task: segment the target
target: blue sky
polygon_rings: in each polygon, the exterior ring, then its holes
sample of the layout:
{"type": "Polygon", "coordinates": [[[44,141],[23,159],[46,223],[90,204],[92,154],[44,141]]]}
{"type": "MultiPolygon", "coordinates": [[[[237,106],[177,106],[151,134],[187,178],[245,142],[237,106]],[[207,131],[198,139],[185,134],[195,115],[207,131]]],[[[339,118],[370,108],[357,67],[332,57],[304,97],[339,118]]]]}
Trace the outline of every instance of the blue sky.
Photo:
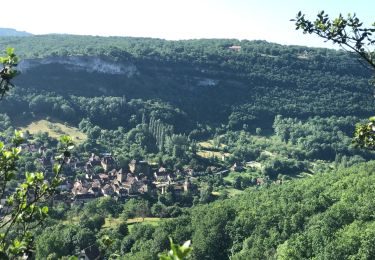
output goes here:
{"type": "Polygon", "coordinates": [[[245,0],[100,0],[13,0],[8,2],[14,11],[2,11],[0,27],[7,27],[30,32],[35,34],[60,33],[111,36],[109,35],[151,37],[170,39],[215,38],[258,39],[285,44],[327,47],[333,47],[316,37],[310,36],[295,31],[293,23],[289,21],[300,10],[312,19],[321,10],[325,10],[334,17],[341,13],[356,13],[359,18],[369,25],[375,22],[375,0],[245,0]]]}

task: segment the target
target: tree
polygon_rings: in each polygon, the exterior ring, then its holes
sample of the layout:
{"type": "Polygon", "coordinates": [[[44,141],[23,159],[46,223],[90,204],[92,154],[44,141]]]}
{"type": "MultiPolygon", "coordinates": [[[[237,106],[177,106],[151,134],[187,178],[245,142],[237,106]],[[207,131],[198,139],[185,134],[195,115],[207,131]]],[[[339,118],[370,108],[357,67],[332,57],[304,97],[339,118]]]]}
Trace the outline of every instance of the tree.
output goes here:
{"type": "Polygon", "coordinates": [[[126,202],[125,206],[124,204],[124,209],[121,215],[125,219],[137,217],[142,217],[143,221],[146,216],[150,215],[150,209],[148,201],[142,200],[140,200],[134,199],[133,198],[126,202]]]}
{"type": "Polygon", "coordinates": [[[228,259],[228,252],[227,250],[230,246],[232,242],[228,232],[227,226],[228,222],[234,218],[234,213],[233,207],[222,204],[214,203],[211,205],[204,205],[193,209],[192,214],[192,226],[194,230],[192,240],[194,244],[193,254],[195,259],[228,259]]]}
{"type": "Polygon", "coordinates": [[[375,69],[375,53],[373,49],[371,49],[375,44],[375,37],[371,34],[375,32],[375,23],[372,24],[372,28],[367,28],[363,27],[363,23],[355,15],[348,14],[346,19],[341,14],[333,20],[330,19],[328,15],[322,11],[317,15],[317,19],[313,22],[306,19],[304,14],[300,12],[297,14],[296,19],[292,19],[295,23],[297,30],[302,29],[304,33],[315,34],[320,37],[339,45],[343,48],[347,48],[356,53],[366,61],[368,65],[375,69]]]}
{"type": "Polygon", "coordinates": [[[0,63],[2,63],[3,67],[1,71],[0,72],[0,101],[4,96],[9,90],[12,85],[11,81],[18,73],[18,71],[14,68],[16,67],[19,60],[17,56],[14,53],[14,48],[7,48],[6,51],[6,56],[2,57],[0,57],[0,63]]]}
{"type": "MultiPolygon", "coordinates": [[[[20,145],[25,141],[21,133],[16,131],[12,139],[0,142],[0,199],[5,199],[5,202],[0,209],[0,259],[16,258],[25,254],[31,254],[33,247],[33,237],[31,230],[42,224],[48,213],[48,208],[46,204],[49,198],[55,194],[57,186],[60,184],[60,179],[59,174],[66,159],[71,156],[69,150],[73,148],[71,138],[65,136],[61,137],[60,141],[61,155],[55,159],[60,163],[53,166],[54,175],[48,182],[42,172],[25,172],[25,180],[17,180],[19,185],[13,192],[9,189],[9,185],[16,180],[17,164],[21,156],[21,150],[20,145]]],[[[14,53],[14,48],[7,48],[5,57],[0,57],[0,61],[3,65],[3,69],[0,72],[0,98],[1,100],[13,85],[11,81],[18,73],[15,68],[18,62],[18,58],[14,53]]]]}
{"type": "Polygon", "coordinates": [[[0,255],[2,259],[13,258],[25,254],[31,254],[33,247],[33,237],[31,230],[42,224],[48,213],[47,201],[55,194],[57,188],[61,181],[59,176],[61,169],[70,153],[68,150],[72,148],[71,138],[63,136],[60,140],[63,150],[61,155],[56,158],[60,163],[53,166],[54,175],[51,179],[47,181],[43,172],[25,173],[25,180],[20,182],[17,189],[6,196],[9,191],[7,187],[10,182],[16,178],[17,166],[17,161],[19,160],[21,151],[20,144],[24,141],[20,132],[16,132],[11,143],[7,144],[0,142],[0,194],[1,198],[5,198],[5,204],[0,210],[0,255]]]}
{"type": "MultiPolygon", "coordinates": [[[[365,61],[368,66],[375,70],[375,36],[372,34],[375,33],[375,21],[372,25],[372,27],[368,28],[364,27],[362,22],[354,15],[348,14],[346,19],[341,14],[333,20],[330,19],[328,15],[321,11],[317,16],[316,21],[311,21],[305,18],[305,15],[300,12],[297,14],[296,19],[290,20],[295,22],[296,30],[303,30],[303,33],[315,34],[324,39],[338,45],[344,49],[357,54],[365,61]]],[[[371,148],[375,148],[375,117],[371,117],[368,123],[364,124],[357,124],[354,136],[354,143],[360,147],[371,148]]]]}

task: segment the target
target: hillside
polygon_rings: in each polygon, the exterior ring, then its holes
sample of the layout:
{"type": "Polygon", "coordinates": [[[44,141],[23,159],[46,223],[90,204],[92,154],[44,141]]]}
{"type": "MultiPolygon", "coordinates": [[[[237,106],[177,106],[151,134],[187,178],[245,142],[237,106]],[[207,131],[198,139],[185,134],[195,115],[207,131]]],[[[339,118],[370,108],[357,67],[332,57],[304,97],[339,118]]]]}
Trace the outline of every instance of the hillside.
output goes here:
{"type": "Polygon", "coordinates": [[[341,169],[334,173],[328,174],[322,174],[309,178],[288,183],[284,185],[258,190],[254,189],[248,190],[245,194],[226,201],[198,208],[192,214],[192,222],[194,227],[192,236],[195,246],[196,257],[207,257],[211,259],[218,259],[220,252],[226,252],[236,259],[263,259],[276,257],[281,259],[374,259],[375,253],[372,245],[374,234],[374,220],[373,216],[374,202],[375,164],[372,162],[347,169],[341,169]],[[204,230],[217,229],[226,231],[206,234],[204,230]],[[213,245],[208,241],[223,241],[223,244],[213,245]],[[214,216],[220,214],[225,220],[214,216]],[[229,214],[235,214],[234,220],[229,214]]]}
{"type": "Polygon", "coordinates": [[[19,37],[30,36],[33,34],[24,31],[20,31],[10,28],[0,28],[0,37],[8,37],[10,36],[15,37],[13,36],[19,37]]]}
{"type": "Polygon", "coordinates": [[[357,59],[342,51],[278,45],[261,41],[213,40],[166,41],[157,39],[55,35],[22,37],[0,37],[0,46],[13,46],[21,57],[19,68],[22,74],[15,79],[16,85],[3,101],[0,113],[2,138],[10,138],[16,126],[29,131],[31,144],[25,144],[13,189],[24,178],[24,171],[42,171],[49,177],[52,173],[52,162],[59,148],[56,138],[62,134],[71,135],[76,145],[70,159],[61,174],[64,181],[59,187],[61,192],[54,202],[46,225],[35,228],[36,259],[54,259],[70,255],[92,246],[105,257],[120,256],[124,259],[156,259],[158,253],[168,249],[168,236],[178,243],[191,239],[193,244],[193,259],[359,259],[373,259],[374,193],[375,152],[354,147],[352,141],[354,125],[374,112],[373,88],[368,82],[372,72],[359,64],[357,59]],[[111,239],[110,247],[104,240],[105,236],[111,239]],[[143,172],[135,171],[137,163],[143,172]]]}
{"type": "MultiPolygon", "coordinates": [[[[124,259],[157,259],[157,253],[168,249],[168,237],[172,236],[175,242],[181,243],[188,239],[192,239],[193,247],[193,259],[230,259],[266,259],[374,259],[375,255],[373,244],[374,240],[375,174],[375,162],[359,164],[347,169],[342,168],[334,172],[318,174],[308,178],[287,182],[282,185],[273,185],[248,189],[240,195],[204,205],[199,204],[184,212],[177,217],[157,219],[157,223],[151,223],[147,219],[142,223],[129,226],[129,232],[119,233],[119,226],[126,222],[125,214],[130,214],[129,209],[138,205],[141,201],[130,200],[125,205],[119,218],[110,218],[112,225],[108,226],[104,218],[98,228],[97,234],[112,234],[113,245],[106,251],[110,254],[116,252],[124,259]]],[[[63,232],[67,236],[84,236],[88,239],[93,239],[86,227],[94,220],[98,211],[113,215],[117,204],[111,205],[108,199],[92,201],[77,212],[75,208],[64,210],[61,205],[55,212],[66,217],[46,229],[38,236],[37,245],[38,259],[42,259],[53,253],[59,256],[67,255],[74,249],[74,245],[81,245],[80,241],[73,240],[63,243],[65,237],[57,235],[63,232]],[[81,218],[80,223],[72,224],[72,216],[81,218]]]]}
{"type": "MultiPolygon", "coordinates": [[[[189,118],[182,132],[190,131],[198,123],[216,126],[223,124],[228,125],[230,129],[242,129],[245,125],[254,131],[256,126],[271,127],[275,115],[279,114],[291,117],[306,118],[312,116],[353,116],[366,117],[370,115],[375,104],[372,95],[373,90],[368,81],[371,75],[370,71],[360,65],[355,58],[342,51],[294,46],[284,46],[263,41],[211,40],[168,41],[156,39],[138,38],[50,35],[21,38],[0,38],[0,46],[13,46],[23,59],[19,66],[22,73],[16,81],[17,85],[31,94],[46,93],[61,100],[66,105],[65,109],[73,109],[76,117],[91,117],[76,101],[76,97],[91,98],[101,96],[125,97],[127,99],[158,100],[179,110],[189,118]],[[238,52],[230,48],[233,45],[242,47],[238,52]]],[[[65,121],[75,121],[64,113],[58,113],[56,105],[50,111],[65,121]]],[[[16,101],[28,108],[32,95],[21,97],[16,101]]],[[[182,117],[172,118],[169,123],[179,128],[175,121],[184,121],[182,117]]],[[[122,107],[118,113],[128,113],[122,107]]],[[[115,127],[124,125],[117,122],[115,127]]],[[[34,109],[33,113],[41,113],[34,109]]]]}
{"type": "Polygon", "coordinates": [[[83,144],[85,152],[110,152],[121,158],[123,165],[135,158],[161,164],[175,170],[191,167],[200,172],[204,172],[210,167],[227,169],[237,162],[254,162],[262,165],[241,184],[242,188],[248,187],[251,179],[263,174],[273,179],[309,174],[341,165],[349,166],[359,162],[375,158],[375,153],[356,149],[350,143],[356,123],[372,114],[375,103],[372,87],[369,82],[371,71],[360,64],[354,56],[342,51],[294,46],[284,46],[263,41],[240,41],[228,39],[171,41],[142,38],[77,36],[60,35],[21,37],[0,37],[0,45],[14,47],[21,58],[18,68],[22,73],[14,80],[17,86],[2,103],[1,115],[4,119],[0,129],[6,129],[18,122],[36,122],[43,118],[52,118],[77,128],[87,136],[83,144]],[[215,146],[203,148],[200,144],[207,140],[214,140],[215,146]],[[267,156],[270,151],[274,156],[267,156]]]}

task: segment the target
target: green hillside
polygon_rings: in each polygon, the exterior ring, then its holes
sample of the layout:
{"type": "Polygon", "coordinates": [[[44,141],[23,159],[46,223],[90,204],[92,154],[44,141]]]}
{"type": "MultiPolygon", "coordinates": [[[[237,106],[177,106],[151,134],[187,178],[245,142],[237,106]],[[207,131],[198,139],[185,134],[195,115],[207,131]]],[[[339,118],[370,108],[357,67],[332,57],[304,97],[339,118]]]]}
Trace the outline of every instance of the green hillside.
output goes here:
{"type": "MultiPolygon", "coordinates": [[[[179,216],[171,219],[165,218],[157,219],[157,225],[146,221],[139,225],[129,226],[129,233],[118,235],[116,227],[103,226],[98,234],[112,234],[113,245],[105,250],[110,254],[116,252],[121,255],[121,259],[157,259],[157,253],[168,249],[168,237],[173,237],[174,241],[179,243],[192,238],[193,250],[193,259],[254,259],[375,259],[374,245],[375,171],[375,161],[348,168],[342,168],[334,172],[318,174],[314,176],[285,183],[281,185],[274,185],[251,188],[231,198],[203,205],[196,205],[179,216]]],[[[49,227],[38,237],[37,244],[38,254],[41,259],[49,254],[63,242],[63,238],[56,235],[59,230],[68,233],[79,232],[80,225],[70,225],[65,221],[60,224],[49,227]]],[[[109,200],[91,201],[79,215],[95,214],[93,206],[109,200]]],[[[65,214],[76,215],[76,209],[73,208],[65,214]]],[[[61,249],[59,255],[68,254],[68,249],[61,249]]],[[[86,221],[84,216],[81,225],[85,225],[86,221]]],[[[109,205],[100,210],[110,209],[109,205]]],[[[63,246],[66,248],[76,241],[63,246]]]]}
{"type": "Polygon", "coordinates": [[[268,188],[250,189],[243,194],[227,200],[193,208],[189,218],[184,217],[174,220],[168,220],[169,228],[163,224],[153,229],[153,238],[142,237],[123,259],[136,259],[136,256],[155,255],[161,249],[159,242],[167,238],[167,234],[174,234],[175,239],[181,238],[180,243],[187,237],[192,237],[194,259],[225,259],[229,256],[235,259],[373,259],[375,255],[373,244],[374,240],[374,228],[375,222],[373,214],[375,205],[375,163],[371,162],[347,169],[342,169],[334,173],[328,174],[323,173],[312,177],[292,182],[279,186],[272,186],[268,188]],[[140,250],[145,244],[150,248],[144,251],[140,250]]]}
{"type": "Polygon", "coordinates": [[[0,119],[1,140],[9,141],[16,127],[29,131],[32,144],[24,144],[15,179],[8,186],[12,192],[25,177],[25,172],[42,171],[47,177],[52,175],[52,164],[62,145],[55,140],[61,134],[71,135],[76,145],[70,154],[73,160],[63,161],[61,192],[50,207],[50,214],[44,225],[34,228],[36,259],[57,259],[74,255],[93,245],[105,259],[157,259],[158,253],[169,250],[168,237],[180,244],[191,239],[193,247],[192,259],[374,259],[375,152],[354,147],[352,140],[355,125],[373,114],[375,105],[370,70],[360,65],[357,58],[343,51],[295,46],[284,46],[263,41],[241,41],[229,39],[172,41],[143,38],[47,35],[24,37],[0,37],[0,47],[13,46],[22,59],[17,68],[22,72],[14,81],[15,85],[1,102],[0,119]],[[132,168],[138,161],[141,173],[132,168]],[[48,121],[40,118],[54,118],[48,121]]]}
{"type": "MultiPolygon", "coordinates": [[[[50,113],[54,113],[64,120],[70,120],[74,117],[95,117],[76,102],[77,97],[91,98],[101,96],[126,97],[125,99],[160,100],[187,114],[189,118],[188,128],[178,130],[185,132],[198,122],[217,126],[223,123],[234,129],[242,129],[245,124],[252,129],[254,125],[270,127],[276,114],[292,117],[306,118],[310,116],[344,116],[353,115],[364,117],[370,115],[374,106],[373,90],[368,81],[371,75],[370,71],[359,65],[357,59],[342,51],[294,46],[284,46],[263,41],[213,40],[194,40],[174,41],[140,38],[50,35],[21,38],[0,38],[0,46],[13,46],[23,59],[19,66],[23,72],[16,82],[22,89],[26,89],[34,94],[43,93],[60,99],[58,107],[50,105],[50,113]],[[240,51],[233,51],[229,47],[233,45],[241,46],[240,51]],[[64,105],[63,114],[58,110],[64,105]]],[[[30,106],[33,112],[38,113],[37,107],[31,105],[33,95],[12,102],[21,102],[25,107],[30,106]]],[[[127,112],[125,106],[110,112],[115,119],[121,118],[118,114],[127,112]]]]}

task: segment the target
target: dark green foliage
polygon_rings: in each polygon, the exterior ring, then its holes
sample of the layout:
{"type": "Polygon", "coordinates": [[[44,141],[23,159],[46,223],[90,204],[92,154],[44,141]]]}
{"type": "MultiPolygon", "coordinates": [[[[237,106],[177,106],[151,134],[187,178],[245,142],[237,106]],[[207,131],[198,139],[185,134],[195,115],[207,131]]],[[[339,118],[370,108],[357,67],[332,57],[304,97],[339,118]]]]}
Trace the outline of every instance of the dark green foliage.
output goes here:
{"type": "Polygon", "coordinates": [[[36,245],[36,259],[46,259],[50,254],[54,254],[54,256],[59,258],[63,256],[80,253],[80,249],[81,250],[87,247],[95,244],[96,237],[94,231],[87,228],[74,225],[66,225],[59,224],[59,225],[47,228],[42,234],[38,237],[36,245]]]}
{"type": "Polygon", "coordinates": [[[268,176],[272,179],[277,179],[277,178],[279,174],[288,175],[295,175],[305,170],[305,167],[303,163],[292,159],[275,158],[274,160],[273,158],[271,159],[265,163],[264,167],[262,170],[264,174],[268,176]]]}
{"type": "MultiPolygon", "coordinates": [[[[232,183],[215,174],[195,178],[200,188],[197,192],[179,195],[171,189],[157,198],[130,199],[123,204],[110,198],[100,198],[69,210],[59,204],[51,211],[53,219],[63,219],[64,225],[51,221],[45,229],[37,231],[37,259],[51,259],[76,255],[87,246],[97,246],[105,258],[121,256],[125,259],[156,259],[159,253],[169,250],[168,237],[179,244],[191,239],[193,244],[192,259],[267,259],[271,258],[292,259],[315,258],[320,259],[373,258],[372,241],[373,231],[372,174],[375,170],[374,163],[356,164],[374,158],[374,153],[356,150],[350,146],[354,123],[371,113],[375,104],[372,95],[373,90],[367,80],[371,71],[359,68],[354,58],[345,52],[292,46],[288,47],[261,41],[211,40],[173,41],[134,38],[63,36],[34,36],[23,40],[12,39],[12,43],[28,58],[44,58],[44,60],[28,60],[16,88],[3,102],[0,129],[11,131],[11,120],[30,120],[47,116],[76,125],[88,135],[88,140],[77,148],[77,157],[87,158],[88,154],[109,152],[116,156],[125,172],[131,159],[149,160],[172,171],[189,167],[213,173],[210,166],[226,169],[234,163],[257,161],[261,167],[242,171],[232,183]],[[214,158],[206,159],[199,157],[197,140],[213,138],[211,150],[230,154],[224,163],[214,158]],[[149,216],[164,218],[154,226],[143,223],[128,225],[124,222],[129,218],[149,216]],[[299,176],[304,172],[311,174],[319,172],[324,167],[327,173],[296,181],[286,181],[279,185],[271,184],[276,179],[286,180],[292,176],[299,176]],[[105,72],[86,68],[93,62],[116,66],[105,72]],[[229,185],[244,190],[244,195],[228,198],[231,194],[225,190],[229,185]],[[108,215],[123,220],[118,226],[103,226],[108,215]],[[124,74],[111,74],[118,66],[124,66],[129,70],[124,74]],[[241,52],[233,52],[227,48],[234,44],[241,45],[241,52]],[[256,186],[257,178],[269,180],[268,185],[256,186]],[[357,167],[347,170],[342,169],[353,164],[357,167]],[[271,137],[271,125],[276,135],[271,137]]],[[[21,164],[24,170],[40,167],[31,163],[36,159],[30,153],[21,164]]],[[[52,140],[43,133],[34,136],[36,142],[50,146],[52,140]]],[[[0,42],[6,44],[9,39],[3,37],[0,42]]],[[[103,170],[99,167],[94,170],[98,174],[103,170]]],[[[72,177],[84,177],[79,173],[72,177]]]]}
{"type": "MultiPolygon", "coordinates": [[[[17,80],[18,86],[22,87],[23,94],[28,90],[34,94],[10,99],[7,106],[13,106],[21,102],[24,107],[30,103],[37,114],[41,112],[39,105],[49,105],[48,112],[61,119],[72,121],[77,118],[88,117],[96,125],[114,129],[120,126],[127,128],[142,123],[142,117],[147,124],[152,117],[174,127],[177,133],[194,130],[196,123],[227,124],[233,129],[242,129],[245,124],[251,131],[258,127],[264,129],[270,126],[275,115],[280,114],[295,117],[342,115],[369,116],[374,103],[372,96],[372,89],[369,84],[370,70],[362,69],[351,56],[339,51],[292,46],[288,47],[261,41],[211,40],[171,41],[152,39],[111,37],[107,38],[83,36],[34,36],[20,40],[11,38],[12,43],[23,57],[33,57],[44,56],[47,65],[40,65],[38,60],[25,61],[29,65],[17,80]],[[115,69],[106,73],[98,71],[84,71],[95,62],[101,62],[136,70],[133,74],[111,74],[115,69]],[[55,102],[40,103],[37,107],[32,101],[39,93],[56,98],[55,102]],[[241,46],[241,52],[234,52],[227,48],[233,44],[241,46]],[[82,67],[74,68],[74,63],[83,63],[82,67]],[[133,101],[140,98],[153,101],[133,101]]],[[[2,38],[0,43],[7,44],[10,39],[2,38]]]]}
{"type": "Polygon", "coordinates": [[[100,230],[100,229],[105,222],[105,220],[104,216],[98,215],[97,214],[92,216],[85,215],[81,216],[79,224],[80,227],[87,228],[90,230],[94,231],[95,230],[100,230]]]}
{"type": "Polygon", "coordinates": [[[192,239],[194,247],[193,251],[194,259],[228,259],[229,249],[232,241],[230,237],[228,227],[235,215],[235,211],[233,208],[219,204],[214,203],[209,205],[201,206],[193,210],[192,217],[192,226],[194,231],[192,239]]]}
{"type": "MultiPolygon", "coordinates": [[[[307,178],[286,182],[280,185],[247,189],[243,195],[193,207],[187,215],[168,220],[162,220],[157,227],[141,223],[134,225],[128,234],[124,224],[113,228],[103,229],[97,234],[96,242],[100,244],[103,255],[120,254],[125,259],[156,259],[158,253],[169,249],[168,236],[180,244],[192,238],[192,259],[258,259],[277,258],[284,259],[345,259],[350,257],[370,259],[374,257],[372,233],[374,225],[373,211],[375,207],[373,196],[375,177],[375,162],[357,164],[353,168],[341,169],[328,173],[323,173],[307,178]],[[112,242],[109,247],[100,242],[103,236],[108,236],[112,242]]],[[[73,246],[83,246],[73,240],[64,243],[57,238],[49,239],[53,232],[45,230],[38,240],[38,245],[50,245],[44,249],[40,248],[44,255],[50,254],[54,244],[52,239],[56,239],[64,246],[65,254],[72,254],[73,246]]],[[[73,224],[64,228],[65,232],[73,232],[71,237],[76,237],[73,224]]],[[[137,204],[135,200],[125,206],[135,212],[137,204]]],[[[156,209],[156,205],[164,206],[159,203],[152,207],[152,214],[156,209]]]]}
{"type": "Polygon", "coordinates": [[[102,198],[88,202],[85,206],[84,211],[85,215],[90,216],[97,214],[104,217],[109,215],[114,216],[118,216],[121,211],[121,205],[117,204],[114,199],[110,197],[100,197],[102,198]]]}
{"type": "Polygon", "coordinates": [[[374,222],[369,209],[374,206],[371,199],[373,180],[373,173],[375,169],[374,163],[369,163],[346,170],[328,175],[320,174],[312,178],[288,183],[279,187],[249,192],[240,199],[236,198],[237,217],[233,225],[232,239],[239,242],[234,243],[232,249],[237,250],[242,249],[236,253],[234,259],[248,258],[253,259],[265,258],[285,254],[283,259],[299,259],[315,257],[319,259],[341,259],[346,258],[350,255],[362,256],[371,254],[372,250],[368,243],[368,237],[364,236],[356,243],[348,237],[343,240],[345,236],[349,236],[349,230],[354,231],[356,226],[365,229],[374,222]],[[242,247],[238,240],[243,241],[242,247]],[[338,243],[344,243],[338,247],[338,243]],[[341,248],[347,248],[343,252],[341,248]]]}
{"type": "Polygon", "coordinates": [[[141,217],[143,218],[149,215],[150,215],[150,209],[149,202],[144,200],[131,198],[133,199],[128,200],[125,204],[121,216],[125,219],[133,218],[137,217],[141,217]]]}

